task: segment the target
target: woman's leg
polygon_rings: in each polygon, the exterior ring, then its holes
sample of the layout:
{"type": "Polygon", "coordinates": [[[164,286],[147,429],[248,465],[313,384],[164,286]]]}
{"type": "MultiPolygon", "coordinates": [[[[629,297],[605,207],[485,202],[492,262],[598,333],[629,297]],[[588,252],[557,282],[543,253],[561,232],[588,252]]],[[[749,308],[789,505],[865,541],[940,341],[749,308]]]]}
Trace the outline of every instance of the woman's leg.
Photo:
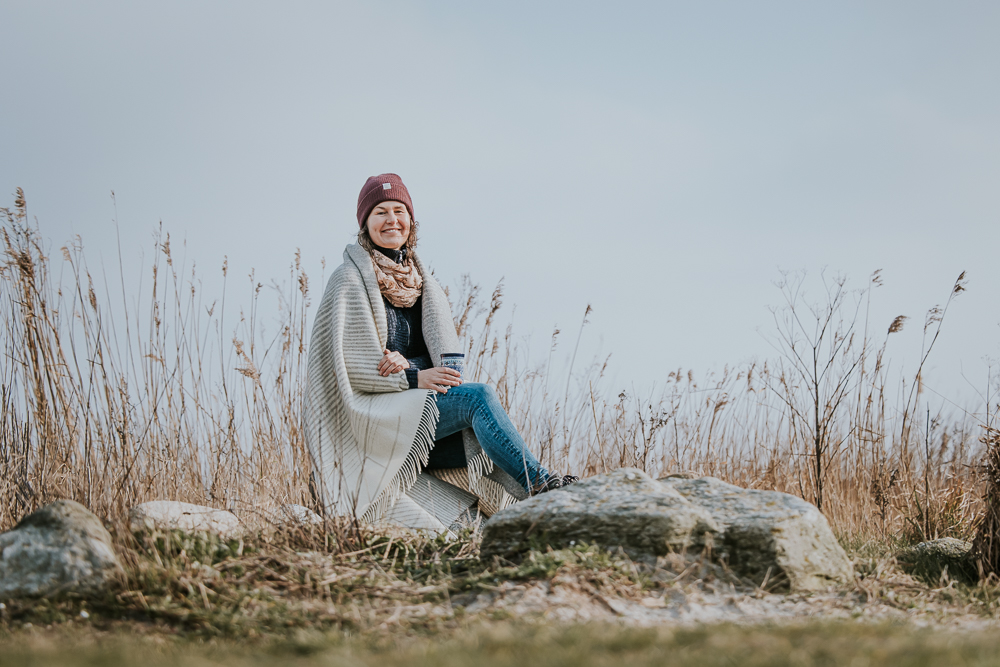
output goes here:
{"type": "Polygon", "coordinates": [[[528,449],[501,405],[492,387],[479,383],[467,383],[449,389],[448,394],[437,394],[437,405],[441,414],[434,439],[441,439],[464,428],[472,427],[483,449],[493,462],[513,477],[529,492],[549,478],[549,473],[528,449]]]}

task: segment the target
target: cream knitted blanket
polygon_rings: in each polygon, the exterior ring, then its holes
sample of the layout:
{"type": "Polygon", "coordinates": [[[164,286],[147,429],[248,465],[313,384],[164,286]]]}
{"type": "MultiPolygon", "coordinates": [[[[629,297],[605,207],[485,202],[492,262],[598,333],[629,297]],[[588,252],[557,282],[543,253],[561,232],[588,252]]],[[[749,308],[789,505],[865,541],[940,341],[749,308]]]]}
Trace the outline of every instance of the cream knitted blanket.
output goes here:
{"type": "MultiPolygon", "coordinates": [[[[439,416],[434,393],[430,390],[409,389],[404,372],[382,377],[377,370],[387,339],[387,316],[370,256],[364,249],[353,243],[344,251],[344,261],[330,277],[313,325],[308,361],[303,423],[305,440],[311,455],[323,503],[335,515],[356,517],[371,524],[386,520],[414,528],[441,530],[447,529],[434,515],[404,494],[414,483],[434,443],[434,435],[439,416]]],[[[425,342],[435,367],[440,364],[442,353],[460,350],[448,298],[434,277],[426,271],[414,252],[413,259],[423,279],[422,325],[425,342]]],[[[507,489],[518,495],[516,482],[492,464],[469,429],[464,432],[470,491],[495,507],[505,507],[514,501],[507,489]]]]}

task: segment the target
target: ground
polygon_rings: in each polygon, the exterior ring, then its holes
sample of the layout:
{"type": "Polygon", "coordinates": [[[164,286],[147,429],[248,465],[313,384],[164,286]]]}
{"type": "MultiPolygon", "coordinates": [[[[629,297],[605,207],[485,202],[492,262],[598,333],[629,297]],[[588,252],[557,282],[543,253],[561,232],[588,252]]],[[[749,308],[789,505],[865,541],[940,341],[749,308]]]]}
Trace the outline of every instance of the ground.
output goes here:
{"type": "Polygon", "coordinates": [[[300,535],[262,536],[243,542],[223,542],[211,536],[174,533],[118,537],[126,572],[118,588],[98,597],[8,601],[0,611],[0,665],[171,664],[255,665],[260,664],[462,665],[491,666],[643,664],[708,665],[945,664],[1000,665],[996,585],[989,582],[970,587],[944,576],[930,583],[909,577],[889,557],[854,557],[858,580],[849,586],[811,594],[771,591],[740,580],[703,554],[678,554],[645,564],[583,545],[566,551],[534,550],[519,562],[481,562],[473,536],[453,540],[371,534],[350,536],[350,542],[303,531],[300,535]]]}

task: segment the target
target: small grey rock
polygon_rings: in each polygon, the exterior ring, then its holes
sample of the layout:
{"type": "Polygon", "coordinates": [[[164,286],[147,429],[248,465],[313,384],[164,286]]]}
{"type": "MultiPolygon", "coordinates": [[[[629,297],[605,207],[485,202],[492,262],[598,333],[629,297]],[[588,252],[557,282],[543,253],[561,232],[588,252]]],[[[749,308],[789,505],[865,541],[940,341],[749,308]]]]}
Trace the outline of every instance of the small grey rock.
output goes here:
{"type": "Polygon", "coordinates": [[[626,468],[582,480],[564,488],[537,495],[494,514],[485,525],[481,553],[482,558],[497,556],[509,558],[528,550],[533,541],[559,549],[583,542],[611,549],[620,547],[632,557],[651,557],[703,546],[706,532],[713,535],[720,530],[708,512],[694,505],[673,489],[656,481],[640,470],[626,468]]]}
{"type": "Polygon", "coordinates": [[[854,579],[853,567],[822,514],[815,506],[795,496],[775,491],[744,489],[710,477],[689,480],[672,478],[661,480],[663,485],[678,492],[694,505],[708,512],[720,527],[715,546],[718,556],[736,573],[760,585],[766,580],[775,588],[802,591],[824,589],[834,584],[844,584],[854,579]]]}
{"type": "Polygon", "coordinates": [[[921,543],[901,550],[895,554],[895,558],[904,571],[931,582],[936,582],[945,570],[953,577],[971,584],[978,579],[978,570],[971,556],[972,544],[955,538],[947,537],[921,543]]]}
{"type": "Polygon", "coordinates": [[[244,530],[238,518],[230,512],[209,507],[176,501],[159,500],[143,503],[131,509],[129,515],[131,528],[135,533],[147,530],[178,530],[188,533],[202,532],[213,533],[225,538],[237,538],[244,530]]]}
{"type": "Polygon", "coordinates": [[[312,510],[304,506],[297,504],[284,504],[279,507],[280,526],[299,526],[318,525],[323,523],[322,517],[312,510]]]}
{"type": "Polygon", "coordinates": [[[70,500],[58,500],[25,517],[13,530],[0,534],[0,598],[34,597],[54,595],[65,592],[88,594],[98,592],[112,583],[122,571],[109,534],[97,517],[80,504],[70,500]]]}

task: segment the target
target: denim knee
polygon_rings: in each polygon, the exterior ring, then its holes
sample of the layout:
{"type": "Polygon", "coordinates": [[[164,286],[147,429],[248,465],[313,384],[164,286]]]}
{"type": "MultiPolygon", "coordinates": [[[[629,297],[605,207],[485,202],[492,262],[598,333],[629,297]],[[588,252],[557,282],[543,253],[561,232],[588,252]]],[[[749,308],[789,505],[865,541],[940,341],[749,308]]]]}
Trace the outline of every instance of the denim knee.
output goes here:
{"type": "Polygon", "coordinates": [[[486,406],[497,400],[496,393],[492,386],[484,383],[463,383],[463,385],[470,394],[471,398],[479,405],[486,406]]]}

